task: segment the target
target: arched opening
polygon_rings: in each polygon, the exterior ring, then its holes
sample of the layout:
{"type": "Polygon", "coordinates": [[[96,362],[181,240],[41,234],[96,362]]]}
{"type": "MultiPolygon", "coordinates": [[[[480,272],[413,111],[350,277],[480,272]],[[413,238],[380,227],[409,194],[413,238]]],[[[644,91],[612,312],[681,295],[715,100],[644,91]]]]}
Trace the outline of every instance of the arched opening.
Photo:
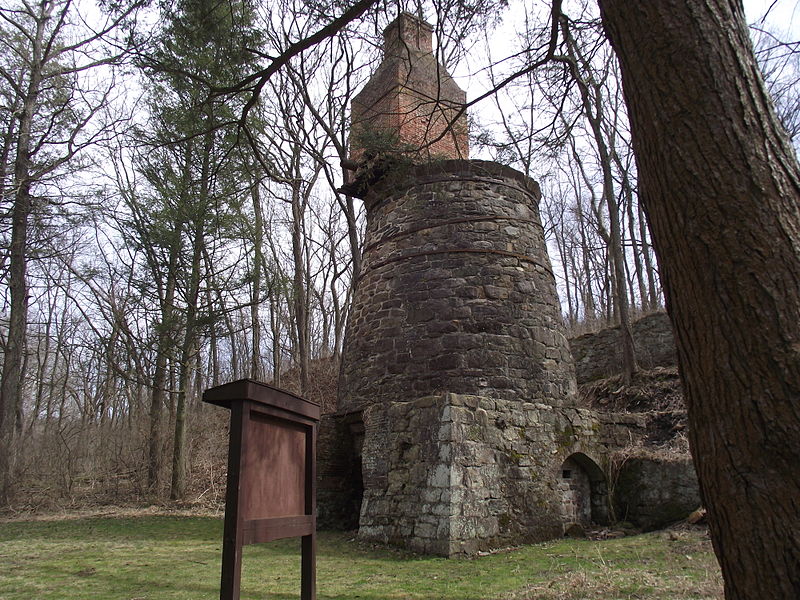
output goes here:
{"type": "Polygon", "coordinates": [[[346,449],[348,456],[348,471],[346,493],[346,504],[345,529],[358,529],[360,513],[364,490],[362,470],[362,460],[365,426],[360,414],[350,416],[347,421],[347,439],[348,445],[346,449]]]}
{"type": "Polygon", "coordinates": [[[364,490],[362,471],[362,451],[364,436],[364,426],[360,412],[343,415],[325,415],[321,421],[318,436],[317,491],[318,527],[322,529],[345,530],[352,530],[359,528],[359,519],[364,490]]]}
{"type": "Polygon", "coordinates": [[[576,453],[571,455],[564,461],[558,474],[559,490],[562,500],[561,504],[562,520],[566,528],[573,524],[586,528],[593,524],[602,525],[609,523],[608,492],[606,479],[602,471],[594,461],[583,453],[576,453]]]}

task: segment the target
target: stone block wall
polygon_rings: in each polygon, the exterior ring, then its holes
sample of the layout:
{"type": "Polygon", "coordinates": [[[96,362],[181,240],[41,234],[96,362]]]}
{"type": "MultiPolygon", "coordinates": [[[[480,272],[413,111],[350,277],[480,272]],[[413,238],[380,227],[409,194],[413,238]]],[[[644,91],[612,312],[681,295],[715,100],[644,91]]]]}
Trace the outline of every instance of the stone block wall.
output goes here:
{"type": "Polygon", "coordinates": [[[686,518],[693,511],[701,506],[702,502],[693,462],[690,457],[660,458],[633,457],[627,460],[620,468],[614,486],[614,493],[620,519],[628,521],[645,530],[653,530],[686,518]]]}
{"type": "Polygon", "coordinates": [[[619,449],[638,445],[647,434],[645,415],[600,413],[573,407],[555,407],[540,403],[513,402],[477,396],[444,393],[408,401],[369,407],[365,414],[326,416],[320,426],[319,461],[319,527],[355,529],[361,520],[359,539],[405,547],[419,552],[446,556],[471,555],[480,551],[560,537],[571,524],[607,523],[612,515],[649,531],[684,518],[702,503],[691,459],[658,459],[632,455],[619,465],[619,449]],[[364,455],[363,477],[354,470],[361,465],[362,448],[364,455]],[[571,479],[564,478],[564,470],[570,470],[571,479]]]}
{"type": "MultiPolygon", "coordinates": [[[[569,340],[572,353],[575,362],[576,376],[579,384],[621,373],[621,348],[619,327],[610,327],[595,333],[586,334],[569,340]]],[[[674,337],[668,315],[662,311],[641,317],[631,325],[638,363],[642,368],[664,367],[678,365],[674,337]]]]}
{"type": "MultiPolygon", "coordinates": [[[[404,546],[417,551],[448,556],[473,554],[482,550],[561,537],[565,523],[562,505],[561,475],[564,462],[578,451],[586,459],[603,465],[609,453],[621,443],[641,436],[643,423],[634,416],[600,417],[585,409],[555,407],[539,403],[525,403],[475,396],[446,393],[388,405],[383,431],[373,430],[372,435],[379,436],[382,450],[386,453],[385,476],[372,479],[378,486],[366,486],[359,535],[361,539],[404,546]]],[[[372,443],[368,428],[365,448],[372,443]]]]}
{"type": "Polygon", "coordinates": [[[413,169],[371,189],[367,197],[367,229],[361,276],[357,284],[344,346],[339,405],[342,412],[359,411],[372,404],[385,404],[447,392],[517,400],[533,400],[559,406],[576,393],[571,357],[563,329],[553,275],[546,251],[538,211],[538,186],[513,169],[482,161],[445,161],[413,169]]]}
{"type": "Polygon", "coordinates": [[[359,440],[357,431],[352,426],[361,422],[357,417],[337,415],[322,415],[318,429],[317,458],[317,480],[318,528],[323,529],[340,529],[349,530],[358,528],[363,489],[362,465],[360,458],[362,454],[359,442],[363,443],[363,437],[359,440]]]}
{"type": "Polygon", "coordinates": [[[569,458],[561,466],[562,474],[559,484],[559,490],[562,500],[562,519],[565,524],[575,523],[587,527],[592,521],[591,488],[591,480],[583,468],[573,458],[569,458]]]}

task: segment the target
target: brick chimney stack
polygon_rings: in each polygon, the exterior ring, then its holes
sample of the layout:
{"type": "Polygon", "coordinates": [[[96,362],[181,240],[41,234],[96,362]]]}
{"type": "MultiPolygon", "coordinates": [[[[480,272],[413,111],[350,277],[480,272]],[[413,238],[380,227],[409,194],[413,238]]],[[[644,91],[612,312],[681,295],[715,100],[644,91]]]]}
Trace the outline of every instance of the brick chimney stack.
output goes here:
{"type": "Polygon", "coordinates": [[[384,41],[384,55],[403,58],[407,56],[408,49],[429,53],[433,53],[432,40],[433,28],[427,23],[408,13],[402,12],[397,19],[387,26],[383,33],[384,41]]]}
{"type": "Polygon", "coordinates": [[[437,60],[433,53],[431,25],[411,14],[403,12],[384,31],[384,54],[382,62],[364,88],[351,102],[350,160],[358,163],[384,153],[401,153],[417,160],[468,159],[467,114],[456,115],[466,102],[466,95],[437,60]]]}

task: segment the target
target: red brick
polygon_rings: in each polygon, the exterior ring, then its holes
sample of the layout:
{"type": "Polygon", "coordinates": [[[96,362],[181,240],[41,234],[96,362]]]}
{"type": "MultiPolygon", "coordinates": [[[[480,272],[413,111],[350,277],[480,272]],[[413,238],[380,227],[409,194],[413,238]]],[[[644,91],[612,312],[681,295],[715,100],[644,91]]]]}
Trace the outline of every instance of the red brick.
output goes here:
{"type": "Polygon", "coordinates": [[[402,13],[384,32],[384,58],[371,79],[351,103],[352,124],[351,128],[350,159],[358,161],[363,159],[365,151],[404,149],[412,156],[428,159],[467,159],[469,154],[467,117],[465,112],[456,117],[466,102],[466,96],[432,53],[432,27],[409,13],[402,13]],[[389,139],[397,144],[394,148],[380,144],[389,139]]]}

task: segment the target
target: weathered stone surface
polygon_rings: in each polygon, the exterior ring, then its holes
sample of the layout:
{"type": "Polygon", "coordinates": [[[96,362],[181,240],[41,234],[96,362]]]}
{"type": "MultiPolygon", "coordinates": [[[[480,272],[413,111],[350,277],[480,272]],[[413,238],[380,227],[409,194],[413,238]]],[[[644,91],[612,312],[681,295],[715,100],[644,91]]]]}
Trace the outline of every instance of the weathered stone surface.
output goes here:
{"type": "Polygon", "coordinates": [[[360,511],[360,538],[401,544],[419,551],[451,555],[561,535],[562,528],[555,474],[575,428],[563,415],[543,417],[541,413],[572,404],[576,386],[538,211],[538,185],[514,170],[481,161],[448,161],[393,174],[366,195],[367,229],[361,277],[358,281],[343,352],[339,407],[343,413],[362,413],[364,426],[363,461],[364,500],[360,511]],[[534,401],[544,408],[520,411],[523,401],[534,401]],[[562,444],[558,450],[548,451],[555,438],[562,444]]]}
{"type": "MultiPolygon", "coordinates": [[[[574,519],[564,513],[563,468],[577,454],[600,465],[616,447],[616,439],[621,431],[629,439],[637,439],[643,431],[636,423],[616,423],[612,418],[601,422],[593,412],[583,409],[519,403],[515,401],[495,400],[490,411],[479,407],[482,397],[447,393],[389,404],[387,408],[387,428],[381,432],[367,429],[365,448],[373,444],[370,435],[380,436],[382,449],[386,454],[387,477],[373,477],[373,485],[365,490],[359,538],[402,545],[418,551],[451,556],[561,536],[574,519]],[[507,423],[501,431],[496,424],[500,421],[507,423]]],[[[592,509],[592,513],[607,511],[607,506],[592,509]]]]}
{"type": "Polygon", "coordinates": [[[318,428],[317,455],[318,484],[317,489],[318,513],[317,522],[320,529],[342,529],[349,530],[358,528],[363,486],[362,482],[361,447],[363,443],[363,433],[359,420],[335,415],[323,415],[318,428]]]}
{"type": "Polygon", "coordinates": [[[576,392],[574,374],[538,213],[538,186],[515,170],[482,161],[446,161],[414,171],[370,191],[367,197],[367,229],[361,277],[358,281],[344,349],[339,406],[342,411],[362,410],[365,406],[416,398],[428,394],[451,392],[496,398],[540,401],[561,406],[576,392]],[[485,224],[503,225],[501,230],[486,232],[485,224]],[[534,295],[514,292],[519,288],[535,290],[534,295]]]}
{"type": "MultiPolygon", "coordinates": [[[[576,374],[578,383],[583,383],[621,373],[621,349],[619,327],[612,327],[570,339],[569,342],[575,362],[576,374]]],[[[668,315],[662,311],[642,317],[631,325],[636,349],[637,362],[643,368],[675,366],[677,362],[675,343],[671,325],[668,315]]]]}
{"type": "Polygon", "coordinates": [[[615,495],[620,517],[635,524],[645,530],[651,530],[684,519],[701,504],[699,488],[694,468],[691,459],[660,460],[643,458],[631,458],[625,462],[620,471],[617,480],[615,495]]]}

